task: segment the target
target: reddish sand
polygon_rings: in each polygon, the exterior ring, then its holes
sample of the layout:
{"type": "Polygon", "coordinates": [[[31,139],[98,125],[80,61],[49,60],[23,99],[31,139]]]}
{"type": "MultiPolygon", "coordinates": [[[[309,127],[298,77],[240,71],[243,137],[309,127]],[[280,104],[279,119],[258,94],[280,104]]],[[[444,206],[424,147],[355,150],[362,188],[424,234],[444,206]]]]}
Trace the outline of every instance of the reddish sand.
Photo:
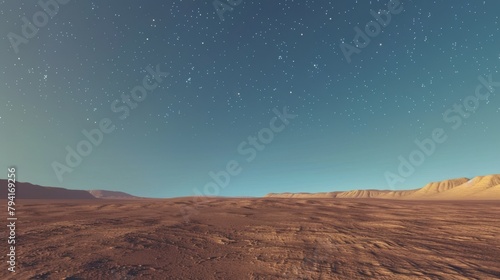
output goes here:
{"type": "MultiPolygon", "coordinates": [[[[1,259],[5,269],[0,270],[0,279],[447,279],[498,279],[500,274],[500,201],[417,201],[370,199],[289,199],[271,198],[249,199],[210,199],[198,207],[199,213],[191,216],[186,223],[180,211],[181,207],[193,204],[189,198],[158,200],[103,200],[99,199],[77,200],[17,200],[17,223],[17,274],[7,272],[6,257],[7,242],[2,246],[1,259]]],[[[5,240],[5,229],[1,238],[5,240]]]]}

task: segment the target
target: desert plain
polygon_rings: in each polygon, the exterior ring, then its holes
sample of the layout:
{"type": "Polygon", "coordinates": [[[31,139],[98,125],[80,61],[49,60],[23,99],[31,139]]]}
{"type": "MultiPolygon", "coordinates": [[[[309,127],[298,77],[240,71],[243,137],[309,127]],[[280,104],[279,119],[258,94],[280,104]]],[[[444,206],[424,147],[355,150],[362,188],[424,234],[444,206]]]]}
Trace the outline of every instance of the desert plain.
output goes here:
{"type": "MultiPolygon", "coordinates": [[[[264,197],[260,198],[210,198],[196,204],[191,198],[161,199],[104,199],[72,200],[18,199],[17,204],[17,262],[15,275],[4,269],[0,270],[0,279],[444,279],[500,279],[500,201],[491,201],[354,199],[264,197]],[[187,217],[181,212],[187,206],[197,210],[187,217]]],[[[2,247],[2,263],[6,264],[7,242],[2,247]]],[[[2,241],[7,231],[2,231],[2,241]]]]}

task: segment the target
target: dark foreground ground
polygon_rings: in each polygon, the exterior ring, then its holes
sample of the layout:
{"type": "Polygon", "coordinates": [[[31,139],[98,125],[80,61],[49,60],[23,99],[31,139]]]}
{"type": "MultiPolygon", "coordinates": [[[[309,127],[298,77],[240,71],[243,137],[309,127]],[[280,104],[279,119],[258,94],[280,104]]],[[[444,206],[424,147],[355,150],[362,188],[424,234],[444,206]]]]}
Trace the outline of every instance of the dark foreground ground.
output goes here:
{"type": "Polygon", "coordinates": [[[418,279],[498,279],[500,275],[500,202],[440,202],[376,200],[310,199],[263,199],[213,199],[208,203],[198,207],[199,212],[186,221],[181,213],[182,206],[193,204],[187,199],[124,201],[109,200],[81,201],[43,201],[31,200],[17,201],[17,271],[15,275],[7,271],[7,253],[6,230],[1,230],[1,262],[0,279],[418,279]]]}

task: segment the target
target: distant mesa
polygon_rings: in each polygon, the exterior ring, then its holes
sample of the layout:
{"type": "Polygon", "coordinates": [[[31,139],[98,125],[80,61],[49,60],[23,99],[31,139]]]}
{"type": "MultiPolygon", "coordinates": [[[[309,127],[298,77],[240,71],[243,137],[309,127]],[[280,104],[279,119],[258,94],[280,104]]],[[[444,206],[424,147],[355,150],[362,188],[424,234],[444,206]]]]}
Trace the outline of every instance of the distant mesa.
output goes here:
{"type": "MultiPolygon", "coordinates": [[[[73,190],[56,187],[48,187],[36,185],[30,183],[16,182],[16,192],[15,199],[137,199],[140,197],[136,197],[123,192],[108,191],[102,190],[73,190]]],[[[8,181],[0,178],[0,198],[6,199],[8,195],[7,184],[8,186],[8,181]]]]}
{"type": "Polygon", "coordinates": [[[405,197],[405,198],[409,199],[414,198],[412,199],[430,198],[438,196],[443,193],[451,190],[456,187],[466,183],[470,180],[467,178],[457,178],[459,179],[454,179],[441,181],[437,182],[432,182],[426,185],[420,189],[416,190],[411,194],[405,197]]]}
{"type": "Polygon", "coordinates": [[[472,179],[448,191],[440,193],[431,197],[433,199],[500,199],[500,175],[479,176],[472,179]]]}
{"type": "Polygon", "coordinates": [[[356,190],[340,192],[308,193],[269,193],[266,197],[291,198],[367,198],[390,199],[423,200],[500,200],[500,174],[493,174],[495,175],[478,176],[471,179],[465,178],[461,178],[429,183],[425,186],[419,189],[395,191],[385,190],[356,190]]]}

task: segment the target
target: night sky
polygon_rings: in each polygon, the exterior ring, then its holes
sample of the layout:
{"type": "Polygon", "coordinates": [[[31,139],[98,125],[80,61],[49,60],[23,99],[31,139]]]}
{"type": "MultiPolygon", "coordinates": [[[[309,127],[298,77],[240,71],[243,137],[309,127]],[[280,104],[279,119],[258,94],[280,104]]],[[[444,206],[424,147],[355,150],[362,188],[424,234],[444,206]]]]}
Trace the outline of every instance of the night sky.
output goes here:
{"type": "Polygon", "coordinates": [[[59,1],[57,14],[54,4],[47,8],[52,17],[35,1],[4,1],[0,2],[1,33],[0,62],[0,166],[6,177],[8,166],[17,166],[18,180],[73,189],[98,189],[119,190],[140,196],[167,197],[196,195],[261,196],[271,192],[313,192],[358,189],[407,189],[421,187],[430,181],[499,173],[500,145],[500,18],[500,2],[495,0],[475,1],[454,0],[393,2],[390,23],[387,18],[388,0],[374,1],[293,1],[221,1],[214,4],[212,0],[140,1],[122,0],[100,1],[59,1]],[[206,185],[217,181],[208,175],[230,169],[228,185],[215,190],[206,185]],[[80,151],[89,153],[69,165],[65,157],[83,141],[80,151]],[[108,132],[96,132],[93,145],[82,131],[91,132],[103,125],[108,132]],[[365,25],[372,21],[372,37],[366,37],[365,25]],[[415,140],[426,142],[426,151],[419,151],[415,140]],[[35,35],[29,27],[35,21],[40,26],[35,35]],[[355,44],[356,26],[363,34],[355,44]],[[442,142],[430,144],[424,140],[434,138],[442,142]],[[400,173],[401,158],[407,162],[400,173]]]}

